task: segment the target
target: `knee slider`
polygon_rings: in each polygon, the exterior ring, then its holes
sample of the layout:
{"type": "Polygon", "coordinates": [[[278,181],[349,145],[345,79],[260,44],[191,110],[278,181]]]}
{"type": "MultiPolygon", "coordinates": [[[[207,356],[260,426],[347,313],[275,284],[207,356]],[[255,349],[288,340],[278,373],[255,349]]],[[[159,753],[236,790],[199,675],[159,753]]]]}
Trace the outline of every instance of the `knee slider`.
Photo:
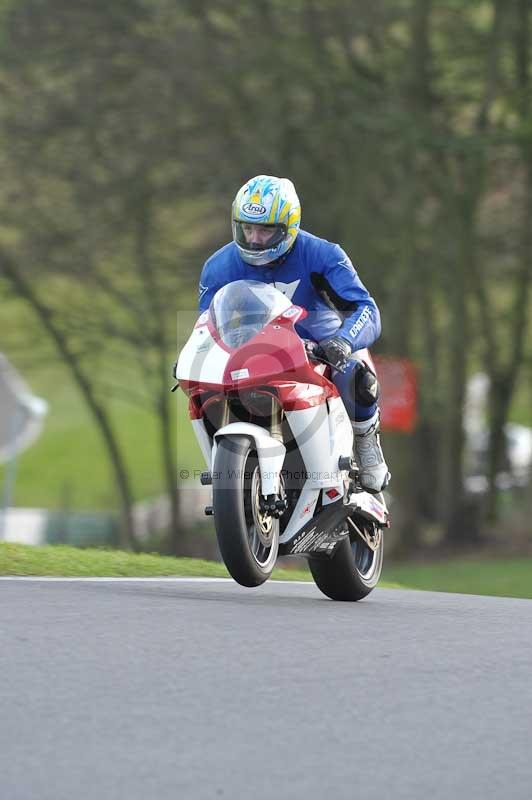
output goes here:
{"type": "Polygon", "coordinates": [[[375,374],[365,362],[357,361],[351,375],[350,386],[350,393],[353,400],[360,405],[369,407],[377,402],[380,396],[380,384],[375,374]]]}

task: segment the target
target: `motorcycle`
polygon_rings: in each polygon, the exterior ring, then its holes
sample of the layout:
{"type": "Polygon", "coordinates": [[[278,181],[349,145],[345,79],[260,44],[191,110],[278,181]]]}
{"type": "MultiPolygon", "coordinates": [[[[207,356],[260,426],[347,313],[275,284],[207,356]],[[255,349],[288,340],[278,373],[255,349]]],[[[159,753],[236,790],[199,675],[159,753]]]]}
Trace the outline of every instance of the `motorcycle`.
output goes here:
{"type": "Polygon", "coordinates": [[[216,293],[208,310],[201,314],[178,359],[174,376],[189,399],[189,416],[208,469],[200,475],[202,484],[212,486],[212,502],[204,512],[213,516],[220,554],[232,578],[243,586],[257,586],[268,580],[279,555],[307,557],[311,574],[322,593],[335,600],[358,601],[377,585],[383,565],[383,531],[390,525],[385,497],[364,492],[353,456],[353,428],[342,400],[331,378],[331,369],[317,343],[300,338],[294,326],[308,315],[306,310],[294,304],[274,286],[257,281],[242,280],[227,284],[216,293]]]}

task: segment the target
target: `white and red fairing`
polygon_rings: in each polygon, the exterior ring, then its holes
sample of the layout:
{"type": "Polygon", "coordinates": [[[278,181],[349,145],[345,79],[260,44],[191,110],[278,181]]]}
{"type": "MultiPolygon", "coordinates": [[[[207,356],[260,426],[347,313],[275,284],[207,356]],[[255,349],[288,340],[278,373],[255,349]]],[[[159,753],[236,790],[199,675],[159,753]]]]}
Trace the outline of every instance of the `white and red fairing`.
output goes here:
{"type": "MultiPolygon", "coordinates": [[[[303,343],[294,328],[295,323],[308,314],[303,308],[288,304],[288,308],[243,345],[235,349],[230,347],[221,338],[212,321],[210,312],[206,311],[199,317],[192,334],[180,355],[176,372],[181,387],[191,398],[204,391],[217,390],[224,393],[259,386],[280,386],[280,399],[286,411],[311,407],[323,402],[329,397],[339,397],[338,391],[332,382],[324,377],[325,365],[311,365],[303,343]]],[[[196,418],[192,407],[191,418],[196,418]]]]}
{"type": "Polygon", "coordinates": [[[213,470],[217,439],[225,435],[244,433],[253,437],[256,442],[263,494],[276,494],[279,490],[279,478],[287,448],[259,425],[234,421],[215,432],[213,441],[207,432],[203,417],[208,404],[219,401],[228,393],[237,391],[241,395],[250,390],[266,386],[275,390],[301,454],[308,476],[295,509],[280,541],[288,541],[312,516],[321,492],[323,505],[339,500],[344,494],[344,473],[338,469],[339,457],[351,454],[353,442],[352,426],[336,386],[324,374],[326,366],[310,362],[303,342],[294,329],[294,324],[308,313],[285,298],[287,307],[252,338],[238,348],[229,347],[215,328],[209,310],[200,316],[190,337],[179,357],[176,374],[181,387],[189,397],[189,412],[196,435],[209,469],[213,470]]]}

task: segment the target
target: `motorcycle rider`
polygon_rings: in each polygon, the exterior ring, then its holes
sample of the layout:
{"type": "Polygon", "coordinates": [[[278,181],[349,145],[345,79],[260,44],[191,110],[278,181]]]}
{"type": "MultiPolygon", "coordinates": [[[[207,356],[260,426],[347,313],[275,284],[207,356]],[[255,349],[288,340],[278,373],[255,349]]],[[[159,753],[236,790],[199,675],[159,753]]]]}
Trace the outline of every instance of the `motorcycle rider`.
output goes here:
{"type": "Polygon", "coordinates": [[[378,381],[370,366],[358,356],[356,352],[370,347],[380,335],[381,327],[379,309],[359,278],[349,258],[339,245],[331,243],[300,229],[301,210],[294,184],[289,179],[260,175],[246,182],[239,190],[232,205],[232,223],[233,241],[221,248],[206,261],[201,274],[199,290],[199,312],[207,310],[214,295],[222,286],[237,280],[256,280],[273,285],[295,304],[305,308],[309,315],[295,326],[300,337],[318,342],[325,357],[334,367],[332,378],[340,393],[351,420],[355,436],[355,457],[360,470],[360,482],[364,489],[374,493],[384,489],[390,477],[380,444],[379,432],[378,381]]]}

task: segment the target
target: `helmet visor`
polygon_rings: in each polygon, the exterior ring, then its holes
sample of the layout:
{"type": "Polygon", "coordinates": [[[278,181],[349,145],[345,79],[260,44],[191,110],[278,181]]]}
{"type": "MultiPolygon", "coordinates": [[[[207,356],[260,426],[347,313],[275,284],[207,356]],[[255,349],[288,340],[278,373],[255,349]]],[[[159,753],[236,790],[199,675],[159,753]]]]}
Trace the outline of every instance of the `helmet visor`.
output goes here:
{"type": "Polygon", "coordinates": [[[233,220],[233,229],[234,241],[242,248],[249,251],[266,251],[280,244],[285,238],[287,234],[287,227],[284,223],[266,224],[261,224],[244,222],[237,220],[233,220]]]}

